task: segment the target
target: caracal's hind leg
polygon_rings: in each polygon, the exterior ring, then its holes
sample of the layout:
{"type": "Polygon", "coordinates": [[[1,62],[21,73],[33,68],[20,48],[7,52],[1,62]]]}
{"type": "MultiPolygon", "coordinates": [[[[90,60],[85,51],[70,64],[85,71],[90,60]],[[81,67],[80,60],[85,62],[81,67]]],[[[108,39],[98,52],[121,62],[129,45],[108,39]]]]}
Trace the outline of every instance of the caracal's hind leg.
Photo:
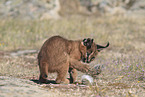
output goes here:
{"type": "Polygon", "coordinates": [[[39,81],[41,83],[47,83],[48,71],[48,64],[45,62],[43,62],[39,64],[39,68],[40,72],[39,81]]]}

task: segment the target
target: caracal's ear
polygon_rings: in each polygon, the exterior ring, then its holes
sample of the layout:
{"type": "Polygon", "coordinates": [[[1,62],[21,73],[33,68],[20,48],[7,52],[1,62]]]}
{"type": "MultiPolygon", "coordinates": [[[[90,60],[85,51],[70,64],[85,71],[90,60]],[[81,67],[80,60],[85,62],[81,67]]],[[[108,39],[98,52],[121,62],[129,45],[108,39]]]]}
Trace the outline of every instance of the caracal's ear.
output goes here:
{"type": "Polygon", "coordinates": [[[86,49],[90,49],[93,43],[94,39],[88,38],[83,40],[83,44],[88,48],[86,49]]]}
{"type": "Polygon", "coordinates": [[[110,43],[109,45],[109,41],[106,46],[102,46],[97,44],[97,46],[96,44],[97,48],[98,52],[99,52],[105,48],[109,47],[110,43]]]}

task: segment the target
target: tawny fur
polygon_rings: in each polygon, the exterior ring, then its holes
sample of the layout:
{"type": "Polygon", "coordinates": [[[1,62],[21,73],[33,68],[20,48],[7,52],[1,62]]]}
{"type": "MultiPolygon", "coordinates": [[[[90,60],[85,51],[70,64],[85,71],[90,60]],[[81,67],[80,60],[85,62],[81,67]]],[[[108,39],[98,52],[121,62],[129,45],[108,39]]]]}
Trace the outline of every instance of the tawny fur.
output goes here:
{"type": "Polygon", "coordinates": [[[51,73],[56,72],[57,74],[56,83],[74,83],[76,80],[77,74],[77,70],[86,73],[90,73],[92,72],[89,67],[88,65],[82,63],[81,61],[88,63],[89,63],[94,60],[98,53],[99,52],[103,49],[108,47],[109,45],[109,41],[108,44],[105,46],[101,46],[93,42],[93,39],[88,38],[88,39],[81,40],[77,40],[75,41],[66,39],[60,36],[54,36],[46,40],[41,49],[38,55],[38,61],[40,73],[39,81],[42,82],[46,83],[48,74],[49,72],[51,73]],[[70,80],[66,79],[66,76],[69,71],[70,76],[70,80]]]}
{"type": "Polygon", "coordinates": [[[83,72],[88,72],[89,68],[89,66],[85,64],[82,64],[80,61],[82,57],[86,57],[86,46],[83,45],[81,40],[76,41],[68,40],[59,36],[54,36],[50,38],[43,44],[43,45],[38,55],[38,61],[40,72],[40,76],[39,81],[42,82],[46,82],[48,74],[49,71],[51,73],[56,72],[57,74],[56,83],[69,83],[69,82],[66,78],[67,72],[71,73],[70,74],[70,81],[71,83],[75,82],[77,74],[76,69],[83,72]]]}

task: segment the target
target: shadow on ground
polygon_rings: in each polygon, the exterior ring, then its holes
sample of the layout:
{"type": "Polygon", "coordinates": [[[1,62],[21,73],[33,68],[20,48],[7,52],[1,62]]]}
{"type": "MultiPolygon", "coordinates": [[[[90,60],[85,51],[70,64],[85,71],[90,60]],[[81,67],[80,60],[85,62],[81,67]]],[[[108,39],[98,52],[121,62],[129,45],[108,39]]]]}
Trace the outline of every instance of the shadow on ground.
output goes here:
{"type": "Polygon", "coordinates": [[[40,81],[35,79],[30,79],[30,81],[32,81],[37,84],[56,84],[56,81],[52,80],[47,80],[47,82],[45,83],[38,82],[40,81]]]}

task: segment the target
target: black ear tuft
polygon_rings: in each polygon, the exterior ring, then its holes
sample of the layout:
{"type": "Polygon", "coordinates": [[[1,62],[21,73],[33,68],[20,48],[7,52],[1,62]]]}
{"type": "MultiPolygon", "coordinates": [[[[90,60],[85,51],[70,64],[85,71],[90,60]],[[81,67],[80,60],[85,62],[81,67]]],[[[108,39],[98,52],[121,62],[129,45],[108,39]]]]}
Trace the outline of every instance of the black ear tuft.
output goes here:
{"type": "Polygon", "coordinates": [[[92,45],[93,41],[93,39],[89,38],[83,40],[83,44],[88,48],[86,49],[90,49],[92,45]]]}
{"type": "Polygon", "coordinates": [[[87,39],[83,39],[83,43],[86,47],[87,43],[87,39]]]}
{"type": "Polygon", "coordinates": [[[86,37],[84,40],[83,38],[83,42],[87,42],[87,41],[86,37]]]}
{"type": "Polygon", "coordinates": [[[97,46],[96,44],[97,48],[98,52],[99,52],[105,48],[107,48],[109,45],[109,41],[106,46],[102,46],[97,44],[97,46]]]}
{"type": "Polygon", "coordinates": [[[92,41],[93,44],[94,39],[90,40],[92,41]]]}

